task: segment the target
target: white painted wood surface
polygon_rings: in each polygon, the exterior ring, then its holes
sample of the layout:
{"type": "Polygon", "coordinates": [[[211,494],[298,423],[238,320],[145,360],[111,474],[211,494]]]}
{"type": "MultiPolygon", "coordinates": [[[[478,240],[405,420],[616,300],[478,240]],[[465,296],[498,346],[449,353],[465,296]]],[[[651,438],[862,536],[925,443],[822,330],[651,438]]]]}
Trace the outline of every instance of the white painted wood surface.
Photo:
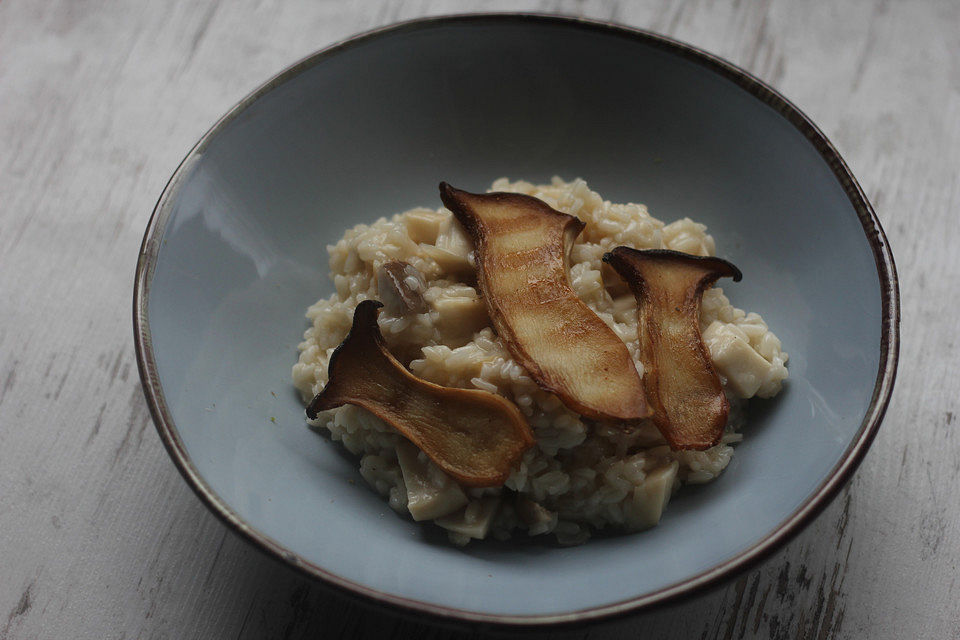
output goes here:
{"type": "Polygon", "coordinates": [[[960,405],[956,227],[960,205],[960,6],[955,0],[810,2],[618,1],[437,0],[330,2],[263,0],[212,1],[0,0],[0,640],[39,638],[210,638],[485,637],[482,629],[462,634],[372,612],[328,591],[251,549],[210,515],[181,480],[155,434],[136,376],[130,324],[131,289],[138,246],[153,204],[177,162],[215,119],[249,91],[294,60],[350,34],[401,19],[467,10],[537,10],[589,16],[657,30],[724,56],[772,83],[809,114],[837,145],[870,196],[890,237],[901,275],[903,305],[902,356],[897,388],[880,435],[852,483],[815,523],[757,571],[694,601],[646,617],[572,631],[528,635],[546,638],[960,638],[960,497],[960,405]]]}

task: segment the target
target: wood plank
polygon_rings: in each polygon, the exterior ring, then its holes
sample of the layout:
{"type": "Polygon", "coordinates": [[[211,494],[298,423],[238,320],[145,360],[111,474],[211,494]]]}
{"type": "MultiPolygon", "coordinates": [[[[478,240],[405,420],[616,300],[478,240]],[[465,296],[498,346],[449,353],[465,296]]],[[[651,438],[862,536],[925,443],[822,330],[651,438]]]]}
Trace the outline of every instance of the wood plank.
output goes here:
{"type": "Polygon", "coordinates": [[[188,1],[0,1],[0,398],[0,638],[138,638],[489,637],[491,630],[457,632],[383,615],[335,594],[252,550],[207,513],[175,472],[153,430],[139,386],[131,342],[129,305],[137,248],[154,201],[183,154],[217,117],[254,87],[289,63],[346,35],[397,20],[468,10],[538,10],[590,16],[662,31],[725,57],[774,84],[818,122],[860,178],[887,230],[900,268],[903,297],[903,355],[896,392],[879,438],[850,486],[818,520],[764,566],[701,598],[642,618],[570,631],[524,635],[543,638],[960,638],[960,598],[955,570],[960,559],[960,508],[951,494],[960,474],[957,309],[954,281],[960,273],[960,253],[953,248],[960,197],[960,89],[960,4],[947,0],[900,3],[866,0],[837,3],[670,1],[434,1],[282,2],[278,0],[188,1]]]}

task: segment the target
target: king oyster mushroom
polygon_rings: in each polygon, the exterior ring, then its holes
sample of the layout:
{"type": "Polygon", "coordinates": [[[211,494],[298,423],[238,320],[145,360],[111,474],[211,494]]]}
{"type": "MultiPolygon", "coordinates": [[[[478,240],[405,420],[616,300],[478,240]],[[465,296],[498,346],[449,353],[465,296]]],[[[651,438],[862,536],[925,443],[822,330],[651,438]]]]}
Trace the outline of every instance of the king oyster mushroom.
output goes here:
{"type": "Polygon", "coordinates": [[[638,303],[638,332],[647,400],[653,409],[653,420],[671,448],[702,450],[718,444],[726,424],[729,407],[720,379],[711,361],[700,332],[699,319],[703,291],[721,277],[728,276],[739,282],[742,276],[735,266],[721,258],[696,256],[668,250],[638,250],[621,246],[604,255],[603,259],[621,275],[633,291],[638,303]]]}
{"type": "Polygon", "coordinates": [[[418,378],[405,369],[387,350],[377,324],[379,302],[367,299],[356,306],[351,331],[332,355],[329,364],[329,381],[320,393],[315,396],[305,411],[314,420],[320,412],[350,403],[366,409],[393,427],[425,453],[443,471],[467,487],[492,487],[502,485],[525,450],[535,444],[532,431],[518,408],[503,397],[485,391],[443,387],[418,378]]]}
{"type": "Polygon", "coordinates": [[[477,280],[494,327],[512,355],[542,388],[557,395],[566,406],[588,418],[606,421],[635,421],[649,415],[639,374],[625,345],[599,317],[581,301],[570,286],[567,259],[570,248],[585,224],[575,217],[556,211],[540,200],[527,195],[508,193],[471,194],[440,183],[441,199],[472,238],[476,248],[477,280]]]}

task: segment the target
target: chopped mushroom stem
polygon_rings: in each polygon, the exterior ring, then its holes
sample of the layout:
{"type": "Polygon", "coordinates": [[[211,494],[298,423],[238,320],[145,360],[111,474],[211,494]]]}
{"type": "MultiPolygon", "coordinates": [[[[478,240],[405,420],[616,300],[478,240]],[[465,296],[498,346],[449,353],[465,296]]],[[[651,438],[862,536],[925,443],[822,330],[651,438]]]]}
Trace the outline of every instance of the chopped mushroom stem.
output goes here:
{"type": "Polygon", "coordinates": [[[542,389],[555,393],[566,406],[588,418],[604,421],[635,421],[649,415],[639,374],[626,346],[617,336],[574,292],[569,281],[568,252],[585,224],[575,217],[556,211],[540,200],[527,195],[508,193],[471,194],[440,183],[441,198],[473,240],[476,247],[478,283],[494,327],[510,352],[542,389]]]}
{"type": "Polygon", "coordinates": [[[615,269],[628,284],[638,301],[638,331],[641,357],[645,373],[643,381],[648,401],[653,409],[652,419],[672,449],[706,449],[719,443],[727,420],[729,405],[719,378],[703,342],[699,326],[702,293],[720,277],[732,277],[736,282],[742,278],[740,271],[731,263],[715,257],[701,257],[668,250],[638,250],[621,246],[604,255],[603,260],[615,269]]]}
{"type": "Polygon", "coordinates": [[[400,440],[395,448],[407,496],[407,508],[414,519],[418,521],[435,519],[449,514],[468,504],[468,498],[459,485],[448,476],[440,472],[428,461],[420,458],[420,450],[407,440],[400,440]]]}
{"type": "Polygon", "coordinates": [[[532,431],[517,407],[503,397],[485,391],[443,387],[418,378],[406,370],[387,350],[377,324],[379,302],[367,299],[356,306],[351,331],[331,356],[329,364],[329,382],[307,407],[306,413],[312,420],[321,412],[349,403],[366,409],[393,427],[418,447],[445,472],[462,484],[471,487],[495,487],[503,484],[525,450],[535,444],[532,431]]]}

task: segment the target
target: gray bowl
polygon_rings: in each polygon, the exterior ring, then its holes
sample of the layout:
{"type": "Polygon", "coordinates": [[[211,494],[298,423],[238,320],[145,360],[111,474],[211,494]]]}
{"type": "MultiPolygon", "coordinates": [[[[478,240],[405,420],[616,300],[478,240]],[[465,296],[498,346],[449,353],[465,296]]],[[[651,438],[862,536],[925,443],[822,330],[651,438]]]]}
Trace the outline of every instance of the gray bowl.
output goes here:
{"type": "Polygon", "coordinates": [[[162,194],[145,234],[136,276],[133,322],[141,377],[159,434],[189,485],[222,521],[263,550],[336,587],[403,610],[460,619],[524,625],[577,622],[650,608],[726,579],[778,548],[824,507],[856,468],[876,432],[893,388],[898,346],[898,294],[893,257],[873,210],[836,150],[805,116],[772,89],[724,60],[650,33],[582,20],[530,15],[481,15],[424,19],[374,31],[325,49],[283,72],[232,109],[191,150],[162,194]],[[453,548],[424,526],[398,516],[360,480],[353,457],[308,430],[289,377],[308,304],[332,292],[324,249],[349,226],[418,205],[439,206],[436,184],[442,179],[476,191],[500,175],[539,181],[554,175],[583,177],[608,199],[645,202],[655,216],[669,221],[686,215],[708,224],[722,255],[743,269],[744,282],[725,288],[736,305],[762,313],[790,353],[790,380],[775,401],[753,403],[744,439],[728,469],[715,483],[680,491],[657,528],[638,534],[605,535],[573,549],[524,540],[453,548]]]}

